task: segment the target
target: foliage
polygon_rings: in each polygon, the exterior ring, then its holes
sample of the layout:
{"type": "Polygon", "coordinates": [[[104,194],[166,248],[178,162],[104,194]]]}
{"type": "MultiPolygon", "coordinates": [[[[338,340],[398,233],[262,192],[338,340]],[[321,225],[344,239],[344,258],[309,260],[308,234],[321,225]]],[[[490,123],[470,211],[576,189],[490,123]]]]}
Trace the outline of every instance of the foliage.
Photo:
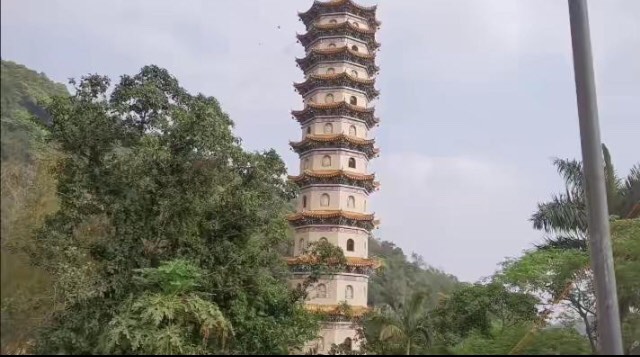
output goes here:
{"type": "Polygon", "coordinates": [[[210,350],[224,350],[226,342],[233,333],[232,326],[215,304],[202,297],[203,292],[196,291],[203,276],[199,268],[183,260],[176,260],[156,267],[137,270],[141,275],[135,282],[150,289],[137,296],[133,296],[126,300],[109,324],[101,342],[104,344],[102,350],[110,354],[142,353],[153,354],[203,354],[210,350]]]}
{"type": "MultiPolygon", "coordinates": [[[[556,158],[552,161],[565,182],[565,192],[551,197],[551,201],[538,204],[537,210],[530,219],[533,223],[534,228],[553,234],[542,247],[549,245],[561,248],[586,250],[587,216],[586,205],[585,182],[582,163],[576,160],[560,159],[556,158]]],[[[603,143],[602,147],[605,167],[604,172],[608,206],[610,215],[615,218],[626,218],[631,211],[634,205],[640,203],[640,163],[633,166],[625,181],[619,179],[612,163],[611,157],[607,148],[603,143]]]]}
{"type": "Polygon", "coordinates": [[[381,306],[387,304],[394,304],[405,301],[415,293],[429,291],[429,297],[426,301],[429,308],[435,307],[438,301],[439,296],[448,294],[458,286],[459,282],[455,277],[427,265],[420,256],[413,254],[408,260],[401,248],[397,247],[391,242],[378,240],[372,237],[369,241],[369,248],[370,256],[374,256],[384,261],[384,266],[370,279],[368,299],[369,305],[381,306]]]}
{"type": "Polygon", "coordinates": [[[1,90],[0,94],[2,127],[1,204],[1,225],[2,303],[2,353],[10,353],[14,350],[22,350],[31,338],[35,328],[47,322],[51,312],[59,308],[51,283],[51,278],[47,271],[30,266],[22,248],[32,244],[35,231],[42,223],[45,217],[57,209],[58,204],[55,194],[56,182],[50,173],[60,156],[53,146],[45,144],[44,140],[48,134],[48,129],[42,125],[47,123],[48,117],[41,104],[47,103],[53,95],[68,95],[64,85],[51,82],[46,76],[9,61],[1,60],[1,90]]]}
{"type": "Polygon", "coordinates": [[[0,87],[1,117],[1,148],[3,165],[8,160],[16,160],[20,162],[27,162],[33,159],[33,147],[39,147],[48,132],[43,125],[50,124],[51,120],[43,107],[54,96],[64,96],[69,95],[64,85],[52,82],[44,74],[36,72],[14,62],[2,60],[0,65],[1,71],[0,87]]]}
{"type": "Polygon", "coordinates": [[[487,336],[494,330],[508,330],[520,324],[533,321],[537,316],[536,306],[538,299],[530,294],[510,291],[497,281],[487,284],[476,284],[463,287],[455,291],[449,296],[443,299],[440,305],[433,313],[435,325],[439,334],[439,338],[449,345],[455,345],[472,334],[477,334],[487,336]]]}
{"type": "MultiPolygon", "coordinates": [[[[291,187],[283,179],[286,167],[275,152],[246,153],[231,132],[232,123],[214,98],[187,93],[165,69],[147,65],[135,76],[123,76],[109,96],[110,80],[94,74],[74,83],[75,93],[72,97],[55,99],[47,109],[53,118],[52,138],[65,154],[56,171],[61,209],[48,218],[37,239],[37,246],[29,250],[33,263],[51,273],[65,310],[56,313],[52,325],[44,330],[38,342],[38,351],[44,353],[98,353],[109,322],[124,313],[144,313],[129,299],[145,295],[145,286],[136,283],[137,269],[158,268],[161,261],[187,259],[204,271],[199,290],[208,292],[201,299],[216,306],[234,328],[234,334],[227,346],[229,353],[270,354],[286,353],[289,348],[301,345],[315,334],[317,322],[299,307],[291,304],[292,295],[286,284],[287,271],[274,248],[286,238],[287,227],[284,218],[288,201],[294,196],[291,187]]],[[[216,346],[207,345],[207,353],[220,352],[216,346]]]]}

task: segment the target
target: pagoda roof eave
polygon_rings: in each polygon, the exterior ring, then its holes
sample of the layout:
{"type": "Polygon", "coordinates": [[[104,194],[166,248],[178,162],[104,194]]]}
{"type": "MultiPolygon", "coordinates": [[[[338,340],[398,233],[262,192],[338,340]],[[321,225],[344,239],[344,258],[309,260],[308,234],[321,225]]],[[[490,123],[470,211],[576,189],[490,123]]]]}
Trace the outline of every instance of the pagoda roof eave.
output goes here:
{"type": "Polygon", "coordinates": [[[374,222],[374,214],[368,214],[349,211],[339,210],[314,210],[312,211],[304,211],[290,215],[286,219],[290,221],[294,221],[306,218],[335,218],[340,217],[357,221],[365,221],[374,222]]]}
{"type": "Polygon", "coordinates": [[[307,134],[302,141],[295,142],[291,141],[290,144],[293,148],[299,147],[310,142],[335,142],[343,140],[355,145],[369,146],[375,143],[375,139],[364,139],[351,136],[343,134],[323,134],[321,135],[307,134]]]}

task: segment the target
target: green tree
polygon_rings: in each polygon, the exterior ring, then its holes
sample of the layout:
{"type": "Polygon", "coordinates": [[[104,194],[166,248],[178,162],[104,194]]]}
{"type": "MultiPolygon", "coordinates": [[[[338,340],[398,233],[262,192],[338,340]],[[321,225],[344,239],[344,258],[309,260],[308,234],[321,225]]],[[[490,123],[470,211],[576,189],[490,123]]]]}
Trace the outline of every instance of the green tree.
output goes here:
{"type": "Polygon", "coordinates": [[[202,354],[213,349],[224,351],[225,344],[233,332],[231,324],[223,315],[219,308],[207,299],[204,292],[197,290],[204,274],[199,268],[183,260],[177,260],[162,264],[157,268],[138,269],[140,279],[134,279],[135,283],[141,285],[143,292],[138,296],[133,296],[126,300],[109,324],[101,341],[104,345],[102,349],[110,354],[142,353],[167,355],[184,354],[202,354]]]}
{"type": "MultiPolygon", "coordinates": [[[[60,209],[47,220],[37,239],[38,245],[29,251],[34,263],[51,273],[64,307],[38,339],[38,353],[103,353],[100,341],[111,321],[122,313],[131,296],[143,296],[145,287],[134,284],[137,269],[157,268],[163,260],[187,259],[204,272],[199,291],[207,292],[206,301],[216,306],[233,327],[234,333],[227,346],[229,353],[279,354],[301,345],[314,336],[319,325],[300,306],[291,303],[293,293],[285,284],[288,273],[275,248],[287,238],[287,203],[296,194],[283,178],[286,173],[284,163],[274,151],[258,153],[245,152],[231,130],[233,123],[212,97],[188,94],[166,70],[148,65],[135,76],[123,75],[109,96],[110,81],[106,77],[91,75],[76,83],[74,96],[56,98],[48,108],[53,119],[52,138],[65,154],[56,171],[60,209]]],[[[208,344],[207,354],[221,352],[208,344]]]]}
{"type": "MultiPolygon", "coordinates": [[[[531,220],[535,229],[542,230],[553,234],[541,248],[547,247],[556,248],[576,248],[586,250],[587,215],[585,189],[585,180],[581,162],[576,160],[560,159],[556,158],[552,161],[565,182],[565,192],[552,197],[551,201],[538,204],[537,211],[532,215],[531,220]]],[[[608,204],[610,215],[619,218],[626,218],[636,204],[640,203],[640,163],[633,166],[629,174],[624,182],[618,177],[611,160],[610,154],[607,148],[603,143],[602,147],[605,166],[604,170],[608,204]]]]}
{"type": "Polygon", "coordinates": [[[424,293],[415,293],[404,302],[383,306],[377,314],[373,315],[369,324],[370,328],[378,334],[374,337],[382,344],[388,344],[385,348],[388,352],[402,353],[409,355],[428,348],[432,341],[432,337],[431,324],[429,312],[426,307],[427,305],[428,294],[424,293]]]}

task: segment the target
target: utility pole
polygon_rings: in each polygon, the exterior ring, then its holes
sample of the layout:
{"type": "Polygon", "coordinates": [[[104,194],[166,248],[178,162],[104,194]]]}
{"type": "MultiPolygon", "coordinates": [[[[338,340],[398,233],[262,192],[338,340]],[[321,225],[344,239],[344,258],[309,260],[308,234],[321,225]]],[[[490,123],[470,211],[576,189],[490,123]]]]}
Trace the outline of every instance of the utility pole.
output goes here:
{"type": "Polygon", "coordinates": [[[623,355],[622,341],[611,242],[604,169],[598,116],[588,16],[586,0],[568,0],[578,109],[583,165],[585,178],[588,214],[588,231],[590,246],[591,264],[595,280],[597,325],[599,340],[599,353],[606,355],[623,355]]]}

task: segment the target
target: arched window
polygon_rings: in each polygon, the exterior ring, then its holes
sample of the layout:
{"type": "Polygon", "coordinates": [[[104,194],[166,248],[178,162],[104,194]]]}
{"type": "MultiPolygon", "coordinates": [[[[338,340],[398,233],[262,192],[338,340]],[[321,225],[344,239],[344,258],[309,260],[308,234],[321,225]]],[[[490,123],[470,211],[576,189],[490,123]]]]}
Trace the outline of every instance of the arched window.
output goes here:
{"type": "Polygon", "coordinates": [[[347,242],[347,251],[353,252],[354,250],[354,240],[352,239],[348,239],[347,242]]]}
{"type": "Polygon", "coordinates": [[[357,78],[358,76],[358,72],[356,70],[352,70],[351,73],[352,76],[357,78]]]}
{"type": "Polygon", "coordinates": [[[337,22],[337,20],[336,19],[332,19],[328,22],[331,24],[336,24],[337,22]]]}
{"type": "Polygon", "coordinates": [[[325,155],[322,160],[322,165],[323,167],[327,167],[331,166],[331,157],[329,155],[325,155]]]}
{"type": "Polygon", "coordinates": [[[353,105],[357,105],[357,98],[355,96],[351,96],[350,99],[350,104],[353,105]]]}
{"type": "Polygon", "coordinates": [[[307,158],[305,158],[303,162],[303,168],[304,170],[308,170],[310,167],[310,160],[307,158]]]}
{"type": "Polygon", "coordinates": [[[336,44],[334,43],[330,43],[328,46],[328,48],[335,48],[336,46],[336,44]]]}
{"type": "Polygon", "coordinates": [[[316,297],[319,298],[325,298],[327,297],[327,293],[326,286],[323,284],[319,284],[317,287],[317,293],[316,297]]]}
{"type": "Polygon", "coordinates": [[[355,200],[354,196],[349,196],[347,200],[347,207],[350,208],[355,208],[355,200]]]}
{"type": "Polygon", "coordinates": [[[353,23],[352,21],[353,26],[357,28],[359,28],[359,23],[354,21],[353,23]]]}
{"type": "Polygon", "coordinates": [[[306,134],[311,134],[311,126],[308,126],[306,132],[308,133],[306,134]]]}
{"type": "Polygon", "coordinates": [[[304,251],[304,238],[300,238],[299,243],[299,248],[298,250],[301,255],[304,251]]]}
{"type": "Polygon", "coordinates": [[[325,237],[321,237],[319,240],[319,242],[324,243],[328,243],[328,239],[325,237]]]}
{"type": "Polygon", "coordinates": [[[321,200],[320,205],[324,207],[325,207],[329,206],[330,202],[330,198],[328,194],[327,195],[326,193],[321,195],[321,200]]]}
{"type": "Polygon", "coordinates": [[[332,67],[331,67],[326,70],[326,74],[329,74],[330,75],[335,73],[335,69],[332,67]]]}
{"type": "Polygon", "coordinates": [[[355,136],[357,135],[357,131],[355,126],[353,125],[352,124],[349,128],[349,135],[351,136],[355,136]]]}
{"type": "Polygon", "coordinates": [[[347,337],[344,341],[343,344],[345,348],[347,351],[351,351],[352,349],[352,342],[351,338],[347,337]]]}
{"type": "MultiPolygon", "coordinates": [[[[364,211],[366,211],[367,204],[367,200],[365,198],[364,203],[364,211]]],[[[366,243],[365,244],[366,246],[366,243]]]]}
{"type": "Polygon", "coordinates": [[[348,163],[348,167],[351,168],[356,168],[356,162],[355,158],[349,158],[348,163]]]}
{"type": "Polygon", "coordinates": [[[333,133],[333,125],[330,123],[326,123],[324,127],[324,134],[329,134],[333,133]]]}
{"type": "Polygon", "coordinates": [[[306,195],[303,195],[302,200],[302,206],[303,208],[307,208],[307,199],[306,195]]]}
{"type": "Polygon", "coordinates": [[[318,343],[317,347],[318,351],[323,351],[324,349],[324,339],[323,337],[319,337],[318,342],[318,343]]]}
{"type": "Polygon", "coordinates": [[[347,285],[346,287],[345,294],[345,298],[348,299],[353,299],[353,292],[354,294],[353,287],[351,285],[347,285]]]}
{"type": "Polygon", "coordinates": [[[302,288],[302,287],[301,283],[298,283],[296,287],[298,289],[296,290],[301,290],[302,288]]]}
{"type": "Polygon", "coordinates": [[[334,102],[334,98],[333,94],[330,93],[325,96],[325,103],[332,103],[334,102]]]}
{"type": "Polygon", "coordinates": [[[354,52],[358,52],[359,50],[357,46],[355,45],[354,44],[351,48],[354,52]]]}

